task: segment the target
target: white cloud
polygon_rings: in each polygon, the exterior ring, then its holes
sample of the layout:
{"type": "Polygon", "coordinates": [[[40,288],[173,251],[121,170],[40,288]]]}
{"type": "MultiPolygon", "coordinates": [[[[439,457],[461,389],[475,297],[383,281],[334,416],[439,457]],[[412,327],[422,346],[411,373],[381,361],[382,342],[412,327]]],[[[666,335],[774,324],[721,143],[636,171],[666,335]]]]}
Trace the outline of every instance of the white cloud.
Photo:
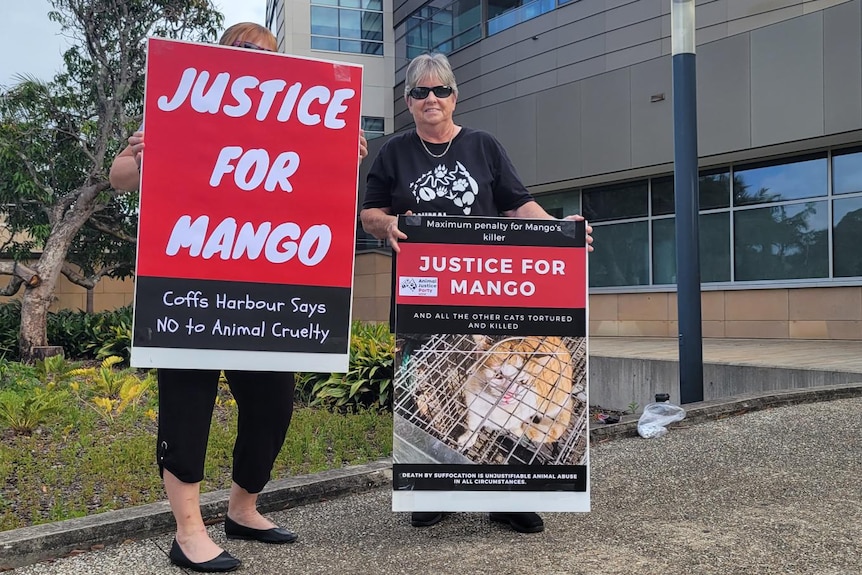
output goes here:
{"type": "MultiPolygon", "coordinates": [[[[7,87],[15,83],[18,76],[33,76],[42,80],[49,80],[63,67],[62,54],[70,45],[69,41],[61,35],[60,27],[49,19],[47,14],[52,8],[49,0],[0,0],[3,5],[0,20],[0,87],[7,87]]],[[[225,15],[224,26],[227,27],[238,22],[249,21],[265,24],[266,0],[214,0],[216,7],[225,15]]]]}

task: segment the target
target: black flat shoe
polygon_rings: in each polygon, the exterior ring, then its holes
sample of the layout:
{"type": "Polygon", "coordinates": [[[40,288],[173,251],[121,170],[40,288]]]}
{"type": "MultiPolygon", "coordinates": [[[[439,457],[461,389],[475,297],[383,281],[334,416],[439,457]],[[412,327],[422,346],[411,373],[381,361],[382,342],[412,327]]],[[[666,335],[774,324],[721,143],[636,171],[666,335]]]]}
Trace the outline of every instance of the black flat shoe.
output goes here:
{"type": "Polygon", "coordinates": [[[449,513],[437,512],[412,512],[411,517],[411,525],[415,527],[427,527],[432,526],[440,522],[449,513]]]}
{"type": "Polygon", "coordinates": [[[168,556],[172,564],[198,572],[210,573],[217,572],[227,572],[235,570],[241,565],[240,561],[225,551],[213,559],[204,562],[196,563],[189,560],[175,539],[174,539],[168,556]]]}
{"type": "Polygon", "coordinates": [[[537,533],[543,531],[544,525],[542,518],[537,513],[506,513],[497,512],[488,514],[491,521],[507,524],[514,530],[521,533],[537,533]]]}
{"type": "Polygon", "coordinates": [[[298,535],[286,529],[278,527],[262,530],[244,526],[234,521],[226,515],[224,524],[225,534],[228,539],[235,539],[252,540],[272,544],[277,544],[292,543],[298,539],[298,535]]]}

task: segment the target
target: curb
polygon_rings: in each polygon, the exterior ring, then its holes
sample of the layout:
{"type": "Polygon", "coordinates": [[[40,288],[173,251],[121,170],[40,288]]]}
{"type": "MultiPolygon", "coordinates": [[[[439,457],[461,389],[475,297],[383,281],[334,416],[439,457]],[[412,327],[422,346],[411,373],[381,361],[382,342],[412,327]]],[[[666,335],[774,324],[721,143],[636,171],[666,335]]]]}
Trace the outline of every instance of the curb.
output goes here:
{"type": "MultiPolygon", "coordinates": [[[[117,544],[130,539],[140,539],[172,532],[175,524],[167,500],[131,508],[101,513],[79,518],[0,532],[0,571],[63,556],[77,550],[87,550],[96,545],[117,544]]],[[[380,460],[372,463],[271,481],[258,498],[260,511],[267,513],[391,484],[391,460],[380,460]]],[[[223,520],[227,509],[229,490],[225,489],[201,494],[201,510],[207,524],[217,523],[223,520]]]]}
{"type": "MultiPolygon", "coordinates": [[[[174,520],[167,501],[155,503],[58,522],[0,532],[0,571],[63,556],[77,550],[87,550],[98,545],[117,544],[130,539],[140,539],[170,533],[174,528],[174,520]]],[[[385,459],[371,463],[272,481],[259,496],[259,508],[266,513],[337,497],[391,484],[391,459],[385,459]]],[[[753,393],[694,403],[686,404],[686,418],[670,427],[720,419],[755,411],[796,404],[818,402],[862,396],[862,383],[856,383],[813,388],[753,393]]],[[[637,437],[637,415],[628,415],[616,424],[590,424],[590,443],[595,444],[628,437],[637,437]]],[[[202,514],[208,524],[222,522],[226,512],[229,489],[201,494],[202,514]]]]}

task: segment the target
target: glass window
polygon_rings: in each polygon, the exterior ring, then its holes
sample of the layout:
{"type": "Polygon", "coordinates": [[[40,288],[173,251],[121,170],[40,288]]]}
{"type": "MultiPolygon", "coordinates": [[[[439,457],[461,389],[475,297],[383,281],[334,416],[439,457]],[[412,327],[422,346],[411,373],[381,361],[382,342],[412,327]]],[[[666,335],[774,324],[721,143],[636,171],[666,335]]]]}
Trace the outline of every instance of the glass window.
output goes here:
{"type": "Polygon", "coordinates": [[[733,181],[734,205],[738,206],[824,196],[827,194],[827,161],[825,156],[787,163],[735,168],[733,181]]]}
{"type": "Polygon", "coordinates": [[[666,215],[675,213],[674,179],[672,175],[668,177],[656,178],[651,179],[651,191],[652,215],[666,215]]]}
{"type": "Polygon", "coordinates": [[[311,49],[317,50],[338,51],[339,47],[339,42],[337,38],[332,38],[316,36],[311,36],[311,49]]]}
{"type": "MultiPolygon", "coordinates": [[[[699,218],[699,244],[700,276],[701,282],[730,282],[730,212],[721,213],[701,214],[699,218]]],[[[675,218],[664,218],[653,221],[653,284],[676,284],[675,218]]]]}
{"type": "Polygon", "coordinates": [[[594,226],[592,235],[596,246],[602,246],[588,257],[590,287],[649,285],[649,242],[647,221],[607,225],[594,226]]]}
{"type": "MultiPolygon", "coordinates": [[[[698,183],[699,201],[699,210],[710,210],[730,207],[730,176],[728,170],[712,173],[708,172],[700,174],[698,183]]],[[[674,181],[673,176],[652,179],[652,215],[667,215],[675,213],[674,181]]]]}
{"type": "Polygon", "coordinates": [[[862,152],[848,153],[833,156],[833,194],[842,194],[858,192],[862,192],[862,152]]]}
{"type": "Polygon", "coordinates": [[[536,201],[551,215],[557,218],[562,218],[566,216],[580,213],[580,195],[578,190],[569,190],[571,191],[558,192],[550,194],[543,194],[535,196],[536,201]]]}
{"type": "Polygon", "coordinates": [[[648,197],[647,193],[648,187],[647,180],[639,181],[588,189],[583,191],[583,203],[584,207],[583,214],[589,222],[596,222],[617,219],[644,217],[648,216],[648,197]]]}
{"type": "Polygon", "coordinates": [[[371,140],[380,137],[384,135],[384,118],[376,117],[367,117],[363,116],[361,120],[366,139],[371,140]]]}
{"type": "Polygon", "coordinates": [[[381,0],[314,0],[311,9],[311,48],[317,50],[325,50],[374,55],[383,55],[383,17],[381,0]],[[339,5],[339,8],[320,6],[315,4],[339,5]]]}
{"type": "Polygon", "coordinates": [[[454,2],[442,3],[436,7],[427,5],[410,15],[404,24],[396,28],[396,57],[409,59],[427,51],[436,51],[447,54],[480,38],[482,31],[482,6],[480,0],[455,0],[454,2]]]}
{"type": "Polygon", "coordinates": [[[819,201],[739,211],[734,214],[735,280],[740,281],[828,277],[828,227],[827,202],[819,201]]]}
{"type": "Polygon", "coordinates": [[[859,247],[862,243],[862,197],[853,197],[833,201],[833,235],[834,277],[847,277],[862,276],[862,251],[859,247]]]}
{"type": "Polygon", "coordinates": [[[320,35],[333,36],[337,37],[339,34],[339,10],[334,8],[327,8],[316,6],[311,6],[311,31],[312,35],[320,35]]]}

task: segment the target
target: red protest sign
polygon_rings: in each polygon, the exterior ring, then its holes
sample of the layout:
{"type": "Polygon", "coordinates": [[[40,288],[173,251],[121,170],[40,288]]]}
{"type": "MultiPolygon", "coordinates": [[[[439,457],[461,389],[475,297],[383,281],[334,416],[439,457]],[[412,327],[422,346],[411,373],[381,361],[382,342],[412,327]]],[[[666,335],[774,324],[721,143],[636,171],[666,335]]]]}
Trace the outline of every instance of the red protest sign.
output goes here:
{"type": "MultiPolygon", "coordinates": [[[[184,354],[181,361],[153,359],[154,349],[237,350],[346,356],[354,251],[362,66],[238,48],[149,39],[145,104],[145,150],[142,171],[136,293],[135,348],[152,348],[137,355],[143,366],[196,367],[202,354],[184,354]]],[[[248,370],[247,361],[237,356],[235,365],[248,370]]]]}

